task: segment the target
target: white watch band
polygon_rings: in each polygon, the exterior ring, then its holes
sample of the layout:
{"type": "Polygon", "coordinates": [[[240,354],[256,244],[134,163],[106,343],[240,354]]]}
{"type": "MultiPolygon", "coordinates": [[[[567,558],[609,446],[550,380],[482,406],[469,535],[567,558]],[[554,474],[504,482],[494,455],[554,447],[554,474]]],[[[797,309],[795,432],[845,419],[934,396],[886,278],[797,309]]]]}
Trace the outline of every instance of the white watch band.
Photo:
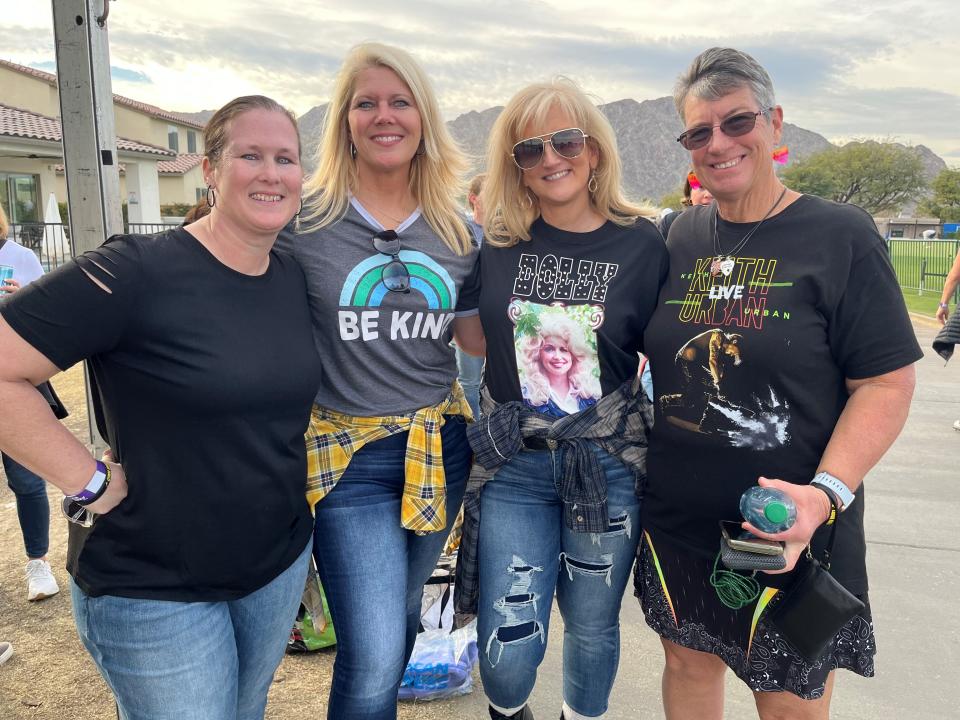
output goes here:
{"type": "Polygon", "coordinates": [[[809,484],[820,486],[833,492],[839,500],[841,507],[837,509],[842,512],[846,510],[855,501],[855,495],[846,484],[834,476],[826,472],[818,472],[809,484]]]}

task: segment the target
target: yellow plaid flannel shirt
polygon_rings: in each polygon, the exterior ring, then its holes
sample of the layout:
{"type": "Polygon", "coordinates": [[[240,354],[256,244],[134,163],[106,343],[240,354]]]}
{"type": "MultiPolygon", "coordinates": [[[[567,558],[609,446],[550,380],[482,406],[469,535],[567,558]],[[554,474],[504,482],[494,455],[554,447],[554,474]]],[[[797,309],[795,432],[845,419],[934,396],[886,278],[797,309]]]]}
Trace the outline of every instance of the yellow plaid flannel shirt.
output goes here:
{"type": "Polygon", "coordinates": [[[361,417],[342,414],[314,405],[309,426],[305,435],[308,467],[307,484],[307,499],[311,508],[333,489],[355,453],[368,443],[409,430],[405,459],[405,481],[401,504],[401,526],[422,535],[446,529],[446,492],[440,429],[444,423],[444,415],[461,415],[469,421],[474,419],[459,382],[455,382],[449,395],[439,404],[421,409],[410,415],[361,417]]]}

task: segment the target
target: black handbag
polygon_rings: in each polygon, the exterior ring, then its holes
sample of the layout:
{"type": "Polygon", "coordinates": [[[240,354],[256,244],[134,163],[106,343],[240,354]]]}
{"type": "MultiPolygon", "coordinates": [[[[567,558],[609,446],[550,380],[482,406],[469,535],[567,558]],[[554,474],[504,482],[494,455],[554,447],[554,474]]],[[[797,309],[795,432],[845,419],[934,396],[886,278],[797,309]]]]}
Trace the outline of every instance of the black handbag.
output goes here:
{"type": "Polygon", "coordinates": [[[822,562],[813,557],[809,545],[806,552],[805,563],[794,580],[783,592],[783,598],[769,611],[769,619],[780,631],[782,635],[807,662],[813,663],[819,658],[840,629],[866,607],[864,603],[840,584],[830,572],[830,558],[836,532],[836,522],[832,528],[822,562]]]}

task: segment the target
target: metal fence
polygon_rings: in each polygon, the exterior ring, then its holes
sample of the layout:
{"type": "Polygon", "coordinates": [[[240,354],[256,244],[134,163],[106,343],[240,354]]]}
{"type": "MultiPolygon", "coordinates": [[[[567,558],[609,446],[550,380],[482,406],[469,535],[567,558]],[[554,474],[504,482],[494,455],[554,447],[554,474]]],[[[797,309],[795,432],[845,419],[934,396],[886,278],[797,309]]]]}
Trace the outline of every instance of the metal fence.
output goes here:
{"type": "MultiPolygon", "coordinates": [[[[925,291],[937,293],[942,292],[945,279],[960,248],[960,240],[887,239],[887,243],[891,261],[901,287],[907,290],[916,290],[918,295],[922,295],[925,291]]],[[[954,293],[955,301],[960,295],[960,286],[954,293]]]]}
{"type": "MultiPolygon", "coordinates": [[[[72,250],[69,239],[69,225],[62,223],[47,223],[32,222],[10,224],[9,237],[13,240],[35,252],[47,272],[67,262],[72,256],[72,250]]],[[[152,234],[180,226],[175,223],[128,223],[124,232],[140,234],[152,234]]]]}
{"type": "Polygon", "coordinates": [[[68,261],[72,255],[69,239],[69,227],[62,223],[17,223],[10,225],[9,235],[11,239],[32,250],[37,254],[46,271],[57,267],[68,261]]]}

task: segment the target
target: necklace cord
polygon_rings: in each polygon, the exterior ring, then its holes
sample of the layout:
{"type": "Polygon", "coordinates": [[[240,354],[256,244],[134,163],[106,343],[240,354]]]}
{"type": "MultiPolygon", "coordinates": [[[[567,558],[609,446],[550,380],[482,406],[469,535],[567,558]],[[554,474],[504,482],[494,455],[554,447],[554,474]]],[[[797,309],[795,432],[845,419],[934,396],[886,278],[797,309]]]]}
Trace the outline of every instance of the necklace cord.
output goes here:
{"type": "Polygon", "coordinates": [[[759,222],[758,221],[735,246],[730,252],[724,253],[720,244],[718,233],[719,205],[715,204],[713,235],[714,253],[717,259],[720,260],[724,257],[732,260],[742,250],[753,235],[781,202],[785,195],[787,190],[785,185],[782,191],[773,204],[759,222]]]}

